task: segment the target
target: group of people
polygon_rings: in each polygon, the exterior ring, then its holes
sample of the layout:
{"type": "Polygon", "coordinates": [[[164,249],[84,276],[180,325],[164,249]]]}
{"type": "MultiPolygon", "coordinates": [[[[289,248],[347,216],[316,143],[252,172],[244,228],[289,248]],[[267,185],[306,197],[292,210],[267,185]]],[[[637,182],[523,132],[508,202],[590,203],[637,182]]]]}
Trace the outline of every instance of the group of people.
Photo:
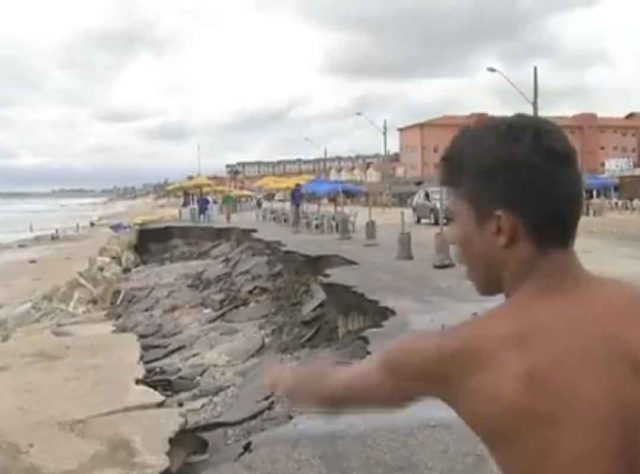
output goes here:
{"type": "Polygon", "coordinates": [[[226,223],[230,223],[234,205],[234,196],[229,192],[224,194],[220,202],[218,200],[215,195],[208,196],[204,192],[200,192],[194,203],[194,196],[186,192],[184,192],[182,208],[194,208],[195,205],[196,215],[195,217],[198,222],[211,222],[214,220],[214,216],[218,213],[218,206],[221,205],[222,213],[224,214],[226,223]]]}

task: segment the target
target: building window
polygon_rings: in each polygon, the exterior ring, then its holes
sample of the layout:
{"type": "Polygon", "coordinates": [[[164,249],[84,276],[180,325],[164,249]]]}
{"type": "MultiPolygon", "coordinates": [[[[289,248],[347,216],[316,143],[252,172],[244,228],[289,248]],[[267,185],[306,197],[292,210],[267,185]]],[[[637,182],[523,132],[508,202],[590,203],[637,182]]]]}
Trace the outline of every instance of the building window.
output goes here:
{"type": "Polygon", "coordinates": [[[605,130],[604,129],[600,129],[600,133],[603,134],[605,133],[605,130]]]}
{"type": "Polygon", "coordinates": [[[618,130],[617,129],[613,129],[613,133],[616,134],[618,133],[618,130]]]}
{"type": "Polygon", "coordinates": [[[636,153],[636,148],[632,148],[631,152],[634,153],[636,153]]]}
{"type": "Polygon", "coordinates": [[[605,163],[604,162],[600,162],[600,167],[603,168],[605,167],[605,163]]]}
{"type": "Polygon", "coordinates": [[[439,151],[439,146],[437,145],[433,147],[433,152],[437,154],[439,151]]]}
{"type": "Polygon", "coordinates": [[[632,137],[636,137],[636,133],[635,132],[631,134],[632,137]]]}
{"type": "Polygon", "coordinates": [[[601,146],[600,149],[601,150],[603,151],[607,149],[606,148],[605,146],[601,146]]]}
{"type": "Polygon", "coordinates": [[[618,146],[613,146],[613,150],[616,151],[618,150],[618,146]]]}
{"type": "Polygon", "coordinates": [[[622,137],[623,136],[627,136],[627,132],[626,131],[622,131],[624,132],[621,132],[622,137]]]}

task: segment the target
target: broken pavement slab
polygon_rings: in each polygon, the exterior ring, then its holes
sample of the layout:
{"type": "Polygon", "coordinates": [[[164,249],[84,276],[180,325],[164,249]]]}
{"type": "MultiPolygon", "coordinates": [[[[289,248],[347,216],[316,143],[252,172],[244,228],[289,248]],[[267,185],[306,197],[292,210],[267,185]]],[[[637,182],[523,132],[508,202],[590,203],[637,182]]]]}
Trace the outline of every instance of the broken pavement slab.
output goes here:
{"type": "Polygon", "coordinates": [[[310,286],[311,292],[311,298],[304,305],[301,310],[301,321],[306,322],[311,322],[316,316],[313,311],[319,306],[326,300],[327,296],[326,294],[320,285],[316,283],[312,283],[310,286]]]}
{"type": "Polygon", "coordinates": [[[224,342],[214,348],[208,353],[202,355],[202,362],[208,365],[218,367],[232,366],[242,364],[259,352],[264,347],[264,339],[261,333],[257,330],[248,328],[248,329],[229,338],[228,342],[224,342]]]}
{"type": "Polygon", "coordinates": [[[226,314],[223,318],[224,321],[230,323],[242,323],[261,320],[268,316],[273,311],[273,304],[270,300],[265,300],[260,302],[255,303],[240,307],[226,314]]]}
{"type": "Polygon", "coordinates": [[[165,399],[150,389],[135,384],[135,380],[144,373],[138,362],[139,347],[133,334],[111,334],[112,325],[106,321],[101,328],[93,323],[84,330],[78,324],[67,337],[55,337],[43,326],[34,326],[17,331],[13,338],[0,346],[0,358],[7,370],[0,371],[0,385],[4,394],[0,408],[0,444],[9,443],[26,456],[34,471],[43,474],[66,472],[129,472],[158,474],[167,464],[168,441],[183,422],[177,410],[153,408],[165,399]]]}

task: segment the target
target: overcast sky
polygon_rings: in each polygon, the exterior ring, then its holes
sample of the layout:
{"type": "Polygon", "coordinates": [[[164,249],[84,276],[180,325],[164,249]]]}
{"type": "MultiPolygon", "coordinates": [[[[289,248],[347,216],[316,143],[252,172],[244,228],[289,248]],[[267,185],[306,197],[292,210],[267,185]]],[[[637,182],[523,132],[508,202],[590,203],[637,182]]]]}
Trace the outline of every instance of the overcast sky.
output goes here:
{"type": "Polygon", "coordinates": [[[501,68],[528,93],[531,87],[531,64],[540,65],[541,114],[558,114],[590,111],[617,116],[640,108],[640,6],[636,0],[336,0],[23,0],[4,4],[0,13],[0,189],[68,185],[96,186],[174,178],[197,170],[196,147],[201,144],[204,172],[222,171],[225,163],[244,160],[318,155],[318,151],[303,139],[307,135],[334,155],[380,152],[381,136],[354,112],[363,111],[376,122],[389,119],[391,149],[397,149],[397,127],[440,114],[485,111],[504,114],[531,109],[500,77],[484,71],[489,64],[501,68]]]}

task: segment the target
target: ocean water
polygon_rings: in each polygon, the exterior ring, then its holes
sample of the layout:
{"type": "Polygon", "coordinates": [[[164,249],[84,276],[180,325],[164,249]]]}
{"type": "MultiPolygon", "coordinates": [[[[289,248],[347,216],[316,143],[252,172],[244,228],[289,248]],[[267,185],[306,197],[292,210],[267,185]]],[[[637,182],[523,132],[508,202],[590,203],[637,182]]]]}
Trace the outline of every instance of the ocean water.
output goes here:
{"type": "Polygon", "coordinates": [[[0,194],[0,243],[5,243],[23,239],[43,234],[50,234],[57,229],[64,233],[72,231],[78,223],[84,229],[88,226],[90,220],[97,219],[102,212],[106,198],[91,198],[61,197],[49,195],[9,194],[0,194]],[[33,225],[33,232],[30,231],[30,225],[33,225]]]}

